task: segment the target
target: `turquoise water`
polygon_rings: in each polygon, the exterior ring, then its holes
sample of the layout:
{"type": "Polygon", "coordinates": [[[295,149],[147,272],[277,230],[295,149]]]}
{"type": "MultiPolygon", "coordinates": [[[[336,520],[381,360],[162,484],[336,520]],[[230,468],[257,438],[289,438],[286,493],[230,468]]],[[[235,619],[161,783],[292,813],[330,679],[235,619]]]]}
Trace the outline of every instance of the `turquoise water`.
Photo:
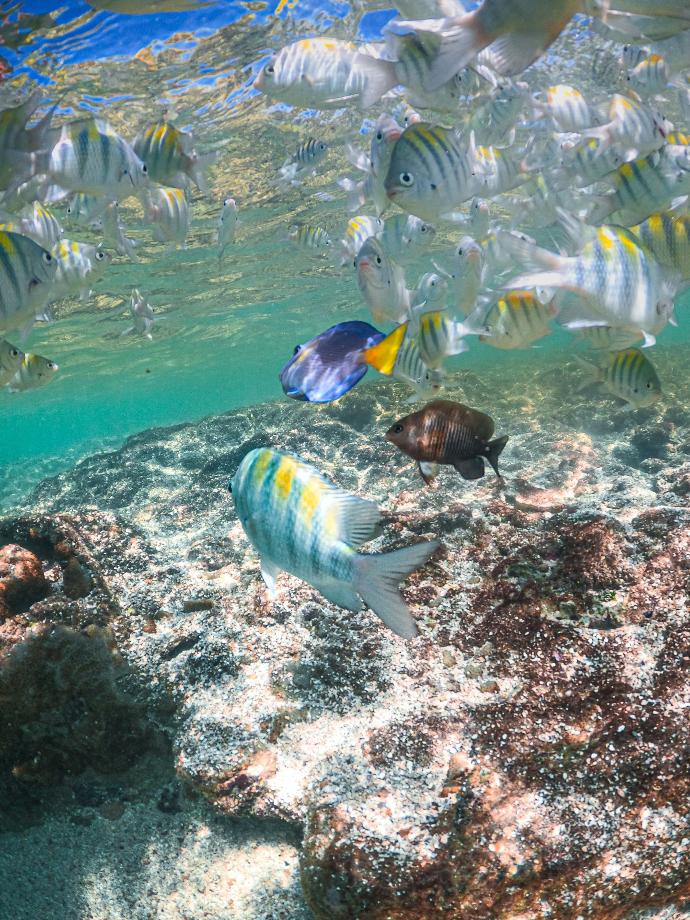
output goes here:
{"type": "MultiPolygon", "coordinates": [[[[178,127],[193,131],[196,149],[218,154],[209,171],[210,194],[191,193],[192,222],[186,248],[174,250],[153,241],[134,197],[122,205],[125,230],[138,244],[139,263],[118,255],[88,301],[69,299],[55,305],[56,323],[36,325],[23,348],[50,356],[61,370],[48,388],[17,394],[0,391],[0,503],[15,503],[35,480],[102,446],[117,444],[133,432],[283,397],[277,375],[295,347],[335,322],[370,318],[350,266],[300,251],[285,239],[288,225],[296,220],[322,225],[338,240],[349,216],[336,178],[355,173],[343,155],[346,141],[367,148],[372,120],[387,106],[375,105],[364,121],[354,106],[321,113],[272,104],[250,86],[265,54],[292,39],[326,30],[330,35],[377,38],[392,12],[383,10],[360,16],[343,5],[299,4],[274,16],[275,6],[216,3],[198,11],[135,17],[92,10],[83,2],[52,10],[50,3],[26,3],[21,11],[45,17],[23,35],[25,42],[5,51],[12,72],[0,87],[2,101],[40,81],[47,102],[58,100],[56,123],[86,112],[102,114],[129,139],[153,117],[166,111],[178,127]],[[301,188],[278,191],[273,184],[276,169],[299,142],[314,133],[332,147],[324,167],[301,188]],[[131,289],[137,286],[154,308],[156,321],[152,339],[122,336],[131,289]],[[241,213],[235,241],[219,265],[214,238],[220,205],[226,195],[235,196],[241,213]]],[[[582,40],[601,45],[584,20],[575,22],[544,59],[528,72],[530,86],[539,90],[556,71],[591,92],[593,103],[607,98],[592,77],[590,56],[577,54],[582,40]]],[[[469,353],[450,360],[448,368],[493,369],[537,362],[544,349],[561,349],[566,360],[573,340],[558,329],[535,350],[503,352],[473,344],[469,353]]],[[[452,224],[440,224],[432,251],[404,263],[410,287],[434,257],[446,263],[459,234],[452,224]]],[[[62,202],[55,207],[70,238],[99,243],[99,234],[69,225],[62,202]]],[[[666,328],[660,345],[687,340],[688,329],[679,300],[680,329],[666,328]]]]}

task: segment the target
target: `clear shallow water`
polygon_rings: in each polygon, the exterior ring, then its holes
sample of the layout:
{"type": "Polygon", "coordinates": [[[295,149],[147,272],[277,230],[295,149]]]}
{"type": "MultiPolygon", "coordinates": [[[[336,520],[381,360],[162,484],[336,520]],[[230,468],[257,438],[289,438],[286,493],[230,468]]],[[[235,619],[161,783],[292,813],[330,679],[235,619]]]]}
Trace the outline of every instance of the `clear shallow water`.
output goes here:
{"type": "MultiPolygon", "coordinates": [[[[344,158],[344,142],[356,140],[386,106],[376,105],[364,121],[354,108],[314,114],[271,103],[250,88],[253,77],[268,53],[291,40],[327,29],[330,35],[376,38],[391,11],[368,12],[361,20],[343,4],[300,3],[274,16],[275,4],[216,3],[198,11],[133,17],[91,10],[82,2],[52,11],[50,3],[23,3],[22,12],[43,16],[38,30],[25,33],[26,42],[3,52],[14,71],[0,86],[0,101],[11,100],[17,90],[41,82],[48,101],[59,100],[56,123],[87,111],[101,113],[128,139],[163,111],[181,128],[193,131],[198,151],[216,151],[218,160],[210,169],[210,194],[192,193],[192,225],[185,250],[153,243],[136,198],[122,204],[125,231],[137,241],[138,263],[117,256],[87,303],[74,299],[56,305],[57,323],[36,325],[24,347],[57,360],[61,370],[49,388],[15,395],[0,390],[0,505],[15,504],[35,481],[99,447],[115,445],[134,432],[282,397],[277,375],[295,346],[338,321],[370,318],[350,269],[300,251],[285,240],[288,225],[296,219],[325,226],[338,241],[349,217],[336,178],[355,173],[344,158]],[[285,156],[310,134],[325,139],[332,148],[325,166],[300,189],[276,191],[272,181],[285,156]],[[130,325],[127,308],[132,287],[137,286],[156,310],[153,341],[120,335],[130,325]],[[214,238],[220,204],[227,194],[236,198],[242,215],[234,244],[219,265],[214,238]],[[320,192],[334,197],[328,202],[314,196],[320,192]]],[[[582,20],[575,23],[527,77],[535,89],[555,82],[555,73],[591,92],[591,102],[602,102],[613,89],[596,85],[591,76],[591,48],[599,43],[582,20]]],[[[543,350],[561,349],[565,361],[572,348],[572,339],[558,331],[527,352],[502,352],[473,344],[470,353],[449,361],[449,368],[506,368],[506,380],[525,362],[538,362],[543,350]]],[[[448,225],[440,226],[431,252],[404,264],[409,286],[430,266],[430,258],[448,259],[459,231],[448,225]]],[[[70,224],[64,217],[65,205],[56,205],[68,237],[97,243],[101,236],[70,224]]],[[[690,336],[680,305],[681,329],[666,329],[658,350],[690,336]]],[[[445,119],[429,112],[431,121],[445,119]]]]}

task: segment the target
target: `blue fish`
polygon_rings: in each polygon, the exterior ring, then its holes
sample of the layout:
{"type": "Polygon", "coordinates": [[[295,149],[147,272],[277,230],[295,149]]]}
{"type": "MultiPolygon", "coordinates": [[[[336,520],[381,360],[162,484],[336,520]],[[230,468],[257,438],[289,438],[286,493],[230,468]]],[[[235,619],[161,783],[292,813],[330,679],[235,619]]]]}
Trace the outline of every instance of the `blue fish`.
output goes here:
{"type": "Polygon", "coordinates": [[[279,375],[284,392],[292,398],[318,403],[330,402],[336,400],[353,388],[367,371],[367,365],[362,359],[362,352],[381,341],[385,335],[366,322],[350,321],[334,325],[305,344],[296,346],[294,353],[279,375]]]}

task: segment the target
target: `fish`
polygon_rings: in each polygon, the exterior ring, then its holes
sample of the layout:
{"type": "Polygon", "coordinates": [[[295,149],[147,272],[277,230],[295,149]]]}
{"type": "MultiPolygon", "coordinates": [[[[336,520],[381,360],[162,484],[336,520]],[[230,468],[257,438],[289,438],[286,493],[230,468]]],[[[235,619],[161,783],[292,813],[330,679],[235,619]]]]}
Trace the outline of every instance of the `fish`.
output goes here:
{"type": "MultiPolygon", "coordinates": [[[[510,281],[510,288],[533,288],[542,287],[575,291],[586,299],[587,306],[609,325],[643,330],[649,345],[673,315],[673,299],[679,280],[667,269],[662,269],[635,235],[624,228],[605,225],[596,229],[577,255],[570,257],[556,254],[503,232],[497,235],[501,245],[519,261],[538,266],[540,270],[526,273],[510,281]]],[[[592,324],[586,316],[581,325],[592,324]]]]}
{"type": "Polygon", "coordinates": [[[0,339],[0,386],[4,386],[10,382],[13,377],[17,374],[24,357],[24,353],[20,349],[3,339],[0,339]]]}
{"type": "Polygon", "coordinates": [[[135,241],[126,235],[120,219],[119,205],[117,201],[111,201],[105,208],[101,221],[104,238],[108,244],[114,248],[118,254],[123,255],[135,262],[139,261],[135,248],[135,241]]]}
{"type": "Polygon", "coordinates": [[[510,151],[494,146],[485,147],[480,145],[472,148],[472,164],[475,187],[483,197],[492,198],[511,190],[525,181],[527,177],[527,172],[523,160],[518,161],[512,156],[510,151]]]}
{"type": "Polygon", "coordinates": [[[596,114],[592,111],[583,94],[577,88],[564,84],[559,84],[548,87],[546,91],[546,99],[543,103],[533,98],[532,103],[541,112],[550,116],[557,131],[565,133],[578,133],[593,126],[596,121],[596,114]]]}
{"type": "Polygon", "coordinates": [[[36,318],[54,294],[57,264],[51,253],[29,238],[17,233],[0,231],[0,334],[17,329],[27,333],[36,318]]]}
{"type": "Polygon", "coordinates": [[[238,221],[238,208],[235,199],[231,197],[225,197],[218,221],[217,233],[218,253],[218,258],[219,262],[222,260],[227,246],[234,242],[236,228],[238,221]]]}
{"type": "Polygon", "coordinates": [[[152,330],[154,326],[155,320],[153,309],[137,288],[133,288],[130,298],[130,310],[133,320],[133,325],[129,327],[121,333],[121,337],[129,335],[140,335],[152,340],[152,330]]]}
{"type": "Polygon", "coordinates": [[[374,237],[370,237],[363,244],[354,260],[357,282],[360,291],[371,311],[374,322],[378,324],[388,321],[398,323],[408,318],[411,300],[411,293],[406,284],[403,269],[396,261],[387,255],[380,241],[374,237]]]}
{"type": "Polygon", "coordinates": [[[667,62],[661,55],[651,54],[638,62],[631,70],[627,79],[629,84],[638,94],[651,95],[662,92],[667,86],[671,78],[671,73],[667,62]]]}
{"type": "Polygon", "coordinates": [[[397,635],[411,640],[419,633],[413,616],[399,593],[398,584],[410,573],[423,565],[440,545],[436,540],[416,544],[384,554],[360,554],[357,549],[379,533],[381,525],[381,515],[375,504],[338,488],[315,468],[294,455],[267,448],[256,448],[245,455],[229,486],[238,517],[248,539],[259,555],[262,575],[271,597],[275,596],[277,574],[283,570],[310,584],[331,603],[355,611],[361,610],[362,601],[397,635]]]}
{"type": "Polygon", "coordinates": [[[432,92],[427,92],[425,88],[428,82],[428,70],[433,60],[426,47],[413,33],[399,35],[389,32],[386,37],[387,49],[394,61],[394,69],[397,83],[403,85],[409,102],[416,108],[425,108],[437,111],[459,114],[461,97],[465,94],[465,86],[468,81],[464,74],[458,78],[458,74],[452,75],[449,80],[432,92]]]}
{"type": "Polygon", "coordinates": [[[299,145],[293,155],[286,160],[280,168],[277,182],[282,185],[299,185],[298,177],[315,172],[317,166],[326,156],[328,152],[328,146],[324,141],[311,137],[299,145]]]}
{"type": "Polygon", "coordinates": [[[615,351],[624,350],[638,343],[642,337],[642,333],[605,325],[600,326],[591,326],[575,330],[578,336],[582,338],[592,350],[615,351]]]}
{"type": "Polygon", "coordinates": [[[474,111],[468,125],[468,131],[473,132],[477,144],[488,146],[505,142],[510,143],[514,140],[516,124],[528,101],[532,102],[526,91],[526,84],[517,84],[510,82],[496,87],[489,99],[474,111]]]}
{"type": "Polygon", "coordinates": [[[190,211],[185,191],[181,188],[158,186],[147,189],[142,196],[142,202],[144,209],[144,218],[146,222],[153,225],[153,238],[159,242],[185,246],[190,224],[190,211]]]}
{"type": "Polygon", "coordinates": [[[690,147],[665,145],[661,150],[652,153],[645,157],[623,164],[605,179],[614,187],[610,193],[593,197],[587,216],[587,222],[596,225],[605,222],[625,226],[637,225],[655,212],[665,210],[680,196],[690,194],[690,147]]]}
{"type": "Polygon", "coordinates": [[[60,366],[48,358],[33,353],[25,353],[18,370],[8,383],[8,389],[12,392],[19,392],[36,389],[51,383],[60,366]]]}
{"type": "Polygon", "coordinates": [[[483,316],[483,323],[489,330],[488,335],[480,335],[480,341],[500,349],[525,348],[551,333],[550,320],[556,316],[557,310],[551,297],[542,302],[534,292],[529,290],[511,290],[490,306],[483,316]]]}
{"type": "Polygon", "coordinates": [[[432,372],[440,370],[446,357],[465,352],[469,348],[464,340],[466,336],[478,333],[473,326],[454,320],[445,309],[428,309],[424,305],[413,310],[407,334],[416,344],[425,366],[432,372]]]}
{"type": "Polygon", "coordinates": [[[673,130],[673,124],[662,114],[637,98],[616,93],[609,100],[607,113],[608,121],[601,125],[593,127],[581,132],[582,137],[594,138],[600,141],[602,149],[613,145],[623,151],[625,160],[637,158],[652,152],[665,144],[667,135],[673,130]]]}
{"type": "Polygon", "coordinates": [[[366,241],[371,237],[380,238],[384,231],[384,222],[381,218],[364,215],[359,215],[349,219],[345,232],[345,236],[342,241],[343,259],[343,264],[347,261],[354,259],[366,241]]]}
{"type": "Polygon", "coordinates": [[[437,399],[430,402],[420,410],[398,420],[386,432],[385,438],[417,462],[421,476],[428,486],[438,474],[441,465],[451,465],[466,480],[473,480],[484,477],[486,459],[499,477],[498,460],[508,441],[507,435],[492,440],[495,428],[493,419],[480,411],[450,400],[437,399]]]}
{"type": "Polygon", "coordinates": [[[562,156],[560,169],[551,171],[549,175],[549,183],[556,190],[566,188],[572,185],[580,188],[589,186],[612,172],[622,165],[624,161],[623,153],[615,146],[605,144],[600,138],[586,138],[575,144],[565,144],[561,146],[562,156]]]}
{"type": "Polygon", "coordinates": [[[398,214],[385,219],[385,224],[380,238],[386,251],[394,258],[423,252],[429,247],[436,233],[435,226],[412,215],[398,214]]]}
{"type": "Polygon", "coordinates": [[[418,36],[434,56],[425,88],[430,91],[435,90],[466,65],[481,51],[489,46],[492,66],[497,73],[508,76],[521,73],[549,47],[574,15],[585,8],[584,0],[485,0],[477,10],[458,16],[417,21],[395,21],[386,28],[396,32],[411,32],[418,36]]]}
{"type": "Polygon", "coordinates": [[[448,289],[448,281],[440,274],[436,272],[426,272],[420,278],[411,298],[411,309],[422,308],[426,310],[442,310],[446,308],[448,289]]]}
{"type": "Polygon", "coordinates": [[[280,380],[284,393],[291,398],[317,403],[334,402],[354,387],[367,372],[368,366],[362,359],[362,352],[384,339],[384,335],[368,323],[356,321],[348,321],[334,325],[306,343],[296,346],[293,355],[280,372],[280,380]]]}
{"type": "Polygon", "coordinates": [[[394,147],[388,172],[385,181],[386,192],[389,198],[402,209],[426,221],[433,222],[479,192],[467,146],[457,131],[422,122],[407,127],[394,147]]]}
{"type": "Polygon", "coordinates": [[[690,281],[690,218],[684,214],[658,213],[651,216],[639,224],[630,228],[631,232],[640,240],[660,265],[665,266],[678,273],[682,281],[690,281]]]}
{"type": "Polygon", "coordinates": [[[401,129],[396,120],[384,112],[377,120],[372,133],[369,156],[359,153],[350,145],[346,145],[346,154],[351,163],[366,174],[366,178],[358,183],[346,178],[339,180],[338,184],[348,192],[348,208],[352,211],[359,210],[370,198],[378,217],[384,212],[389,202],[385,191],[384,182],[394,145],[401,135],[401,129]]]}
{"type": "Polygon", "coordinates": [[[607,362],[603,367],[592,363],[578,355],[575,356],[579,364],[591,373],[595,380],[603,384],[606,389],[615,396],[626,401],[628,405],[628,411],[649,407],[656,403],[662,396],[661,384],[655,369],[650,360],[638,348],[629,348],[624,350],[610,353],[607,362]]]}
{"type": "Polygon", "coordinates": [[[288,230],[288,239],[296,243],[303,248],[317,250],[327,249],[333,246],[331,237],[326,230],[321,227],[307,224],[292,224],[288,230]]]}
{"type": "Polygon", "coordinates": [[[204,194],[208,189],[205,169],[216,160],[216,153],[198,154],[193,148],[193,140],[191,135],[177,129],[171,122],[160,121],[148,126],[138,133],[133,142],[133,150],[146,166],[150,180],[168,186],[185,190],[192,183],[204,194]]]}
{"type": "Polygon", "coordinates": [[[439,391],[444,376],[442,370],[429,368],[423,360],[419,346],[415,338],[407,335],[408,322],[399,325],[387,336],[378,343],[363,351],[361,359],[385,376],[391,376],[413,389],[415,393],[409,398],[411,402],[427,398],[439,391]]]}
{"type": "Polygon", "coordinates": [[[46,115],[32,128],[27,127],[29,122],[44,100],[40,91],[35,91],[17,105],[0,110],[0,189],[16,188],[22,181],[28,180],[39,167],[39,158],[49,145],[50,124],[54,109],[50,109],[46,115]]]}
{"type": "Polygon", "coordinates": [[[66,210],[66,215],[69,220],[80,226],[95,229],[100,229],[102,225],[101,218],[109,202],[106,197],[87,194],[79,192],[72,197],[66,210]]]}
{"type": "Polygon", "coordinates": [[[475,306],[478,295],[481,288],[484,272],[484,254],[481,246],[472,237],[464,236],[455,249],[455,258],[450,276],[453,281],[455,296],[455,309],[463,316],[468,316],[475,306]]]}
{"type": "Polygon", "coordinates": [[[19,224],[21,233],[29,237],[46,249],[51,249],[63,234],[63,229],[57,217],[46,206],[35,200],[31,206],[31,214],[20,218],[19,224]]]}
{"type": "Polygon", "coordinates": [[[378,59],[360,51],[355,43],[329,38],[319,37],[302,39],[284,47],[263,66],[254,82],[254,87],[269,97],[301,108],[322,108],[339,107],[350,101],[356,102],[361,109],[369,108],[397,83],[393,62],[378,59]]]}
{"type": "Polygon", "coordinates": [[[58,300],[78,293],[81,300],[85,300],[91,295],[93,285],[102,277],[112,260],[112,256],[104,250],[91,244],[62,239],[51,250],[57,266],[52,297],[58,300]]]}
{"type": "Polygon", "coordinates": [[[63,125],[49,158],[48,175],[54,184],[67,191],[81,192],[108,199],[122,201],[135,194],[149,183],[148,168],[128,142],[117,134],[104,120],[97,118],[84,118],[63,125]]]}

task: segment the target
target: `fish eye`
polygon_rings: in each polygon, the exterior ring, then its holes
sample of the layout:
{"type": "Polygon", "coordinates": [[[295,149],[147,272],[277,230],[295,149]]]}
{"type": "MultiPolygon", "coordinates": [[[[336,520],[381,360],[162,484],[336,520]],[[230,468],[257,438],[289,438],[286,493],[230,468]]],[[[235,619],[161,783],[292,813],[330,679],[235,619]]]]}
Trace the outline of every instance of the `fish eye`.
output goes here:
{"type": "Polygon", "coordinates": [[[232,495],[233,490],[232,486],[232,482],[231,480],[228,484],[228,490],[232,495]]]}
{"type": "Polygon", "coordinates": [[[399,433],[403,432],[404,428],[404,426],[403,425],[399,423],[395,425],[393,429],[394,433],[399,433]]]}
{"type": "Polygon", "coordinates": [[[270,64],[266,66],[265,71],[268,74],[274,74],[275,70],[274,65],[270,64]]]}
{"type": "Polygon", "coordinates": [[[376,259],[377,264],[380,265],[382,262],[382,260],[380,256],[377,256],[376,259]]]}
{"type": "Polygon", "coordinates": [[[147,167],[145,163],[142,163],[142,172],[145,176],[148,172],[148,171],[147,167]]]}
{"type": "Polygon", "coordinates": [[[14,358],[19,357],[19,353],[18,349],[14,348],[12,348],[10,352],[12,358],[13,356],[14,358]]]}
{"type": "Polygon", "coordinates": [[[322,143],[319,144],[319,148],[322,150],[325,150],[326,148],[326,144],[322,142],[322,143]]]}
{"type": "Polygon", "coordinates": [[[48,369],[52,370],[56,370],[57,368],[54,362],[50,361],[48,361],[47,364],[48,369]]]}
{"type": "Polygon", "coordinates": [[[462,256],[463,254],[463,250],[464,249],[460,248],[458,250],[458,256],[462,256]]]}
{"type": "Polygon", "coordinates": [[[355,269],[359,266],[357,266],[357,261],[355,257],[355,260],[353,262],[353,266],[355,269]]]}
{"type": "Polygon", "coordinates": [[[431,183],[430,186],[431,190],[435,190],[434,191],[437,189],[437,185],[433,183],[431,183]]]}
{"type": "Polygon", "coordinates": [[[299,344],[295,346],[293,353],[293,355],[297,355],[300,352],[301,348],[301,344],[300,346],[299,344]]]}
{"type": "Polygon", "coordinates": [[[53,258],[49,252],[45,251],[44,251],[42,255],[42,258],[45,264],[51,264],[53,260],[53,258]]]}
{"type": "Polygon", "coordinates": [[[404,186],[411,186],[414,181],[413,175],[408,172],[402,172],[399,177],[400,183],[404,186]]]}
{"type": "Polygon", "coordinates": [[[647,382],[646,385],[647,388],[650,389],[651,389],[651,382],[647,382]]]}
{"type": "Polygon", "coordinates": [[[381,141],[383,138],[382,132],[380,131],[378,131],[376,135],[376,140],[381,141]]]}

